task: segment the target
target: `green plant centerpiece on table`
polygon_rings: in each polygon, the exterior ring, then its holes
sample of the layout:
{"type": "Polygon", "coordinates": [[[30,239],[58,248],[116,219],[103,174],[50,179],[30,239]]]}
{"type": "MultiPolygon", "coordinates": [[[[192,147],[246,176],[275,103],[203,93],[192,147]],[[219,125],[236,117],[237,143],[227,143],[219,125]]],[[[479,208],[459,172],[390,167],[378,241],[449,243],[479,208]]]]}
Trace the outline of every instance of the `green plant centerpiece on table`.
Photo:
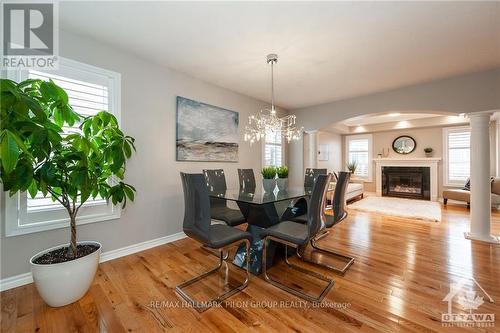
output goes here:
{"type": "Polygon", "coordinates": [[[355,160],[351,161],[347,163],[347,167],[348,171],[352,174],[354,174],[356,170],[358,165],[357,161],[353,161],[355,160]]]}
{"type": "Polygon", "coordinates": [[[429,147],[425,148],[424,149],[424,150],[426,157],[432,157],[433,155],[433,148],[429,147]]]}
{"type": "Polygon", "coordinates": [[[284,191],[287,190],[288,186],[288,175],[289,171],[287,166],[279,166],[281,167],[277,167],[277,186],[280,191],[284,191]]]}
{"type": "Polygon", "coordinates": [[[4,190],[12,196],[20,192],[28,192],[32,199],[40,192],[61,204],[68,213],[70,230],[70,244],[43,251],[31,259],[34,280],[41,295],[50,306],[61,306],[75,301],[81,297],[89,287],[97,268],[101,246],[98,242],[77,243],[76,221],[80,209],[89,198],[101,197],[115,204],[122,203],[124,208],[128,200],[134,200],[135,188],[123,181],[125,173],[126,160],[131,157],[134,146],[134,139],[121,131],[116,118],[110,113],[102,111],[93,116],[85,118],[73,111],[66,92],[52,81],[28,80],[19,83],[9,80],[2,79],[0,88],[1,96],[0,133],[0,162],[1,182],[4,190]],[[63,127],[72,127],[78,123],[80,128],[69,133],[63,133],[63,127]]]}
{"type": "Polygon", "coordinates": [[[276,167],[272,166],[268,166],[263,168],[262,167],[261,173],[263,177],[263,183],[264,191],[267,192],[273,192],[276,186],[276,177],[277,171],[276,167]]]}

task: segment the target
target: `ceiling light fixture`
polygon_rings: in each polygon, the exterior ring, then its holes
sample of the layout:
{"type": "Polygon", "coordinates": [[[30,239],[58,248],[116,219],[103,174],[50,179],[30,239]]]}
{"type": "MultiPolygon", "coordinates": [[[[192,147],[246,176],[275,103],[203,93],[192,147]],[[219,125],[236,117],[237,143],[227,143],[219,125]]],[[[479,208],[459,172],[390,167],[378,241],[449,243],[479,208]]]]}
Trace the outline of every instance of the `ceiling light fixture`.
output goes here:
{"type": "Polygon", "coordinates": [[[399,113],[389,113],[388,116],[392,117],[396,117],[402,115],[399,113]]]}
{"type": "Polygon", "coordinates": [[[262,138],[265,138],[266,134],[277,134],[284,138],[289,142],[292,140],[298,140],[302,136],[303,128],[296,127],[296,115],[289,115],[279,118],[276,113],[276,109],[274,103],[274,66],[277,62],[278,56],[275,54],[269,54],[267,57],[267,63],[271,65],[271,109],[265,109],[254,115],[249,116],[249,121],[247,126],[245,127],[244,140],[249,141],[251,145],[262,138]]]}

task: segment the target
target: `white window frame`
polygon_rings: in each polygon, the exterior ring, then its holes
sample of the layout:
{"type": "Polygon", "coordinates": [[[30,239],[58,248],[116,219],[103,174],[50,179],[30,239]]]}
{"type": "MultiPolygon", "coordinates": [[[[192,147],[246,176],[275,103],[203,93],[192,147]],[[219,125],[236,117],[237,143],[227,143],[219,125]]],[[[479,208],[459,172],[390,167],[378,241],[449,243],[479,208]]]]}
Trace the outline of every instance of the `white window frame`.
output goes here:
{"type": "MultiPolygon", "coordinates": [[[[38,210],[27,212],[27,193],[18,193],[11,198],[5,191],[3,194],[5,211],[5,237],[14,236],[68,227],[70,220],[67,211],[63,208],[57,208],[51,207],[47,209],[38,210]]],[[[83,63],[65,58],[60,57],[59,70],[53,72],[53,74],[74,78],[84,81],[86,77],[96,77],[95,75],[107,78],[109,102],[108,111],[116,117],[119,125],[121,122],[121,74],[116,72],[83,63]]],[[[77,218],[77,225],[92,223],[117,219],[121,217],[121,205],[115,205],[110,202],[106,204],[100,204],[92,203],[82,206],[77,218]]],[[[8,75],[9,79],[19,82],[25,80],[28,76],[28,71],[24,70],[17,71],[9,71],[8,75]]]]}
{"type": "Polygon", "coordinates": [[[351,135],[345,136],[345,163],[347,164],[349,161],[349,145],[350,141],[354,140],[367,139],[368,141],[368,176],[366,177],[361,176],[357,175],[353,175],[353,179],[358,179],[362,180],[366,182],[373,182],[373,134],[361,134],[359,135],[351,135]]]}
{"type": "MultiPolygon", "coordinates": [[[[283,137],[281,135],[281,142],[279,145],[281,146],[281,166],[282,166],[286,165],[285,160],[286,162],[286,155],[285,157],[286,152],[285,145],[285,141],[283,137]]],[[[262,140],[261,138],[262,144],[261,143],[262,157],[262,167],[266,167],[266,162],[265,149],[267,144],[265,136],[262,140]]],[[[277,146],[278,144],[268,144],[271,145],[275,145],[277,146]]]]}
{"type": "Polygon", "coordinates": [[[443,130],[443,186],[460,188],[464,186],[466,182],[449,182],[449,167],[448,163],[449,159],[448,138],[449,134],[453,132],[461,132],[467,129],[470,133],[470,126],[457,126],[453,127],[444,127],[443,130]]]}

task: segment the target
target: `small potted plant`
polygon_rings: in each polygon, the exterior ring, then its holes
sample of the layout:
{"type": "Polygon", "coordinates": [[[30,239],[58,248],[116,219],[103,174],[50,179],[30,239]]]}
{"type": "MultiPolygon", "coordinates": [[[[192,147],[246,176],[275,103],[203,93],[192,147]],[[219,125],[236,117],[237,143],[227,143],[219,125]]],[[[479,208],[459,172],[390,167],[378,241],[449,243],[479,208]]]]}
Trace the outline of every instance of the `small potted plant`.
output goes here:
{"type": "Polygon", "coordinates": [[[276,186],[276,176],[277,170],[276,172],[276,167],[272,166],[267,166],[269,167],[264,167],[261,172],[261,173],[263,177],[263,183],[264,191],[267,192],[273,192],[276,186]]]}
{"type": "Polygon", "coordinates": [[[352,174],[354,174],[357,168],[357,164],[358,165],[357,161],[352,161],[348,163],[347,162],[347,167],[348,171],[352,174]]]}
{"type": "Polygon", "coordinates": [[[425,155],[427,157],[432,157],[433,155],[433,148],[429,147],[428,147],[424,149],[425,155]]]}
{"type": "Polygon", "coordinates": [[[74,111],[68,101],[68,94],[52,81],[28,80],[18,83],[3,78],[0,82],[1,101],[0,120],[0,178],[3,189],[12,196],[19,192],[28,192],[33,199],[40,192],[58,202],[68,213],[70,235],[68,243],[50,248],[36,254],[30,260],[34,281],[40,295],[49,306],[61,306],[75,302],[85,294],[92,282],[98,266],[101,249],[101,244],[95,241],[77,242],[77,215],[83,204],[90,198],[100,197],[115,204],[122,203],[124,207],[127,199],[134,200],[135,187],[123,182],[125,171],[125,163],[135,149],[133,138],[124,134],[119,128],[117,120],[112,114],[102,111],[93,116],[84,118],[74,111]],[[63,133],[63,126],[71,127],[80,122],[79,130],[71,133],[63,133]]]}
{"type": "Polygon", "coordinates": [[[277,167],[277,175],[278,177],[276,181],[277,181],[277,186],[280,191],[285,191],[288,187],[288,175],[289,171],[287,166],[279,166],[281,167],[277,167]]]}

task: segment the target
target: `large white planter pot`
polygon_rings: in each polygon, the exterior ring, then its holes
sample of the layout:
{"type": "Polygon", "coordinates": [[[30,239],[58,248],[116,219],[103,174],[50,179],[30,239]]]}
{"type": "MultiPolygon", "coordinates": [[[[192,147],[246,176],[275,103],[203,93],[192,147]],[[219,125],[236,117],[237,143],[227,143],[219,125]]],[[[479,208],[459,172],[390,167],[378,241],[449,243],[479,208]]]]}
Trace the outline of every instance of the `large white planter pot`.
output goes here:
{"type": "Polygon", "coordinates": [[[60,245],[43,251],[37,254],[30,259],[31,266],[34,282],[40,295],[49,306],[58,307],[72,303],[80,299],[88,290],[92,282],[98,267],[102,247],[100,243],[93,241],[82,241],[77,244],[90,244],[98,246],[98,250],[86,256],[71,261],[54,264],[35,264],[33,260],[44,254],[51,251],[68,245],[69,244],[60,245]]]}

